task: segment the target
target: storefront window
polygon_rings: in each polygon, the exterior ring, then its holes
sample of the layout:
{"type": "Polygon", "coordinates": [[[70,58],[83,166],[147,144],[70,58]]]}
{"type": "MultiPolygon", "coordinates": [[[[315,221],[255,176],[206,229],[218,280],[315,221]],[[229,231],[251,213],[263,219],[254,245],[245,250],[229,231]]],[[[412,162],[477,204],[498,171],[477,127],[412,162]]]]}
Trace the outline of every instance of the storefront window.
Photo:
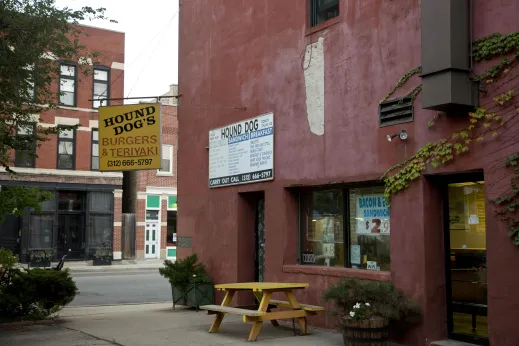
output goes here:
{"type": "Polygon", "coordinates": [[[303,228],[302,241],[303,246],[302,251],[303,263],[307,264],[344,267],[344,199],[342,190],[327,190],[325,191],[315,191],[304,194],[301,203],[301,223],[303,228]]]}
{"type": "Polygon", "coordinates": [[[110,212],[112,209],[113,192],[90,192],[90,212],[110,212]]]}
{"type": "Polygon", "coordinates": [[[349,189],[350,219],[350,262],[352,268],[389,271],[390,267],[390,224],[389,209],[386,201],[384,197],[384,189],[378,187],[374,188],[349,189]]]}
{"type": "Polygon", "coordinates": [[[100,247],[102,246],[107,247],[111,247],[112,243],[112,215],[95,215],[90,217],[90,225],[91,225],[89,238],[91,247],[100,247]]]}
{"type": "Polygon", "coordinates": [[[369,188],[318,190],[302,193],[300,201],[301,210],[300,214],[301,234],[301,259],[303,264],[354,268],[372,270],[390,271],[390,224],[389,209],[383,195],[384,187],[371,187],[369,188]]]}
{"type": "Polygon", "coordinates": [[[45,249],[52,248],[53,232],[54,220],[52,215],[31,215],[31,235],[29,239],[29,247],[35,249],[45,249]]]}

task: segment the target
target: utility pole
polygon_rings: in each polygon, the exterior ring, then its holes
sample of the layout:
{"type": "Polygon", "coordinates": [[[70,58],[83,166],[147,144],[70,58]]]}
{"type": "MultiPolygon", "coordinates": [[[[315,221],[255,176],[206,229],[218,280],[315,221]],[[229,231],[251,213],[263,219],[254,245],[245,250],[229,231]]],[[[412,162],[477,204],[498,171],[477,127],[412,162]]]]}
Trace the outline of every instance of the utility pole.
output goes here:
{"type": "Polygon", "coordinates": [[[123,171],[123,179],[122,186],[123,190],[122,199],[122,213],[126,213],[137,214],[137,197],[138,171],[123,171]]]}

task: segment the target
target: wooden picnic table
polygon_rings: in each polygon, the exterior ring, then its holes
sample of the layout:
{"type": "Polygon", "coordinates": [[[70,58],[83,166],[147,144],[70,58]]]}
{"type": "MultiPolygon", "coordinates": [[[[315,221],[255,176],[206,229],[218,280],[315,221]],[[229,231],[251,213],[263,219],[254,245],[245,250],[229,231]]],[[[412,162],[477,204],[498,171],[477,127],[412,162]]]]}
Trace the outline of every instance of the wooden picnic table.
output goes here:
{"type": "Polygon", "coordinates": [[[298,323],[303,334],[308,334],[308,329],[306,325],[306,315],[314,315],[319,311],[324,311],[323,307],[304,304],[300,304],[295,297],[294,290],[300,289],[304,289],[310,285],[307,283],[286,283],[264,282],[247,282],[243,283],[236,283],[215,285],[216,289],[225,291],[226,293],[221,305],[209,305],[201,306],[200,309],[208,310],[208,314],[216,314],[216,318],[209,330],[210,334],[218,332],[221,323],[226,313],[243,315],[243,322],[253,322],[248,340],[255,341],[260,332],[263,321],[270,321],[274,326],[278,326],[277,319],[295,319],[298,323]],[[238,291],[252,291],[260,305],[254,310],[249,307],[231,307],[231,303],[234,295],[238,291]],[[287,296],[287,301],[271,300],[272,294],[277,292],[282,292],[287,296]],[[271,308],[280,308],[278,307],[291,309],[289,310],[271,312],[271,308]]]}

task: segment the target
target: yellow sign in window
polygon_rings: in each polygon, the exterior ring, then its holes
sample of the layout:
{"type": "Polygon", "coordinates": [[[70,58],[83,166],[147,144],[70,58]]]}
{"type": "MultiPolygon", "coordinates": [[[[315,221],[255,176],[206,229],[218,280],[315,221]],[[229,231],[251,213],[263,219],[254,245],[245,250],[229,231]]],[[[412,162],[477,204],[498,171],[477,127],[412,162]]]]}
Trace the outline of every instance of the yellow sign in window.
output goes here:
{"type": "Polygon", "coordinates": [[[148,104],[141,104],[106,106],[99,108],[99,149],[100,171],[121,171],[136,170],[159,169],[161,165],[161,111],[160,104],[152,103],[148,104]]]}

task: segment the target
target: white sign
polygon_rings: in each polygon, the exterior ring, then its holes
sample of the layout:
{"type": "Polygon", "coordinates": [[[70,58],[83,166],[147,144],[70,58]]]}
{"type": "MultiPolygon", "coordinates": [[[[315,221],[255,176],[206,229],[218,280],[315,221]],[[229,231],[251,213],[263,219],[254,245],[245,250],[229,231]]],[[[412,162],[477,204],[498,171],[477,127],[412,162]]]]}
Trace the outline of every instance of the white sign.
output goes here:
{"type": "Polygon", "coordinates": [[[221,128],[209,130],[209,188],[218,187],[262,181],[273,180],[274,176],[273,168],[274,160],[274,125],[273,112],[258,117],[242,121],[221,128]]]}
{"type": "Polygon", "coordinates": [[[368,235],[390,234],[390,214],[387,201],[385,199],[383,194],[375,194],[371,195],[360,196],[356,198],[356,208],[357,230],[357,234],[368,235]]]}
{"type": "Polygon", "coordinates": [[[351,245],[351,249],[350,254],[351,252],[350,259],[351,263],[354,264],[361,264],[361,252],[360,245],[351,245]]]}
{"type": "Polygon", "coordinates": [[[375,261],[367,261],[367,269],[370,270],[379,270],[381,269],[377,266],[377,262],[375,261]]]}

